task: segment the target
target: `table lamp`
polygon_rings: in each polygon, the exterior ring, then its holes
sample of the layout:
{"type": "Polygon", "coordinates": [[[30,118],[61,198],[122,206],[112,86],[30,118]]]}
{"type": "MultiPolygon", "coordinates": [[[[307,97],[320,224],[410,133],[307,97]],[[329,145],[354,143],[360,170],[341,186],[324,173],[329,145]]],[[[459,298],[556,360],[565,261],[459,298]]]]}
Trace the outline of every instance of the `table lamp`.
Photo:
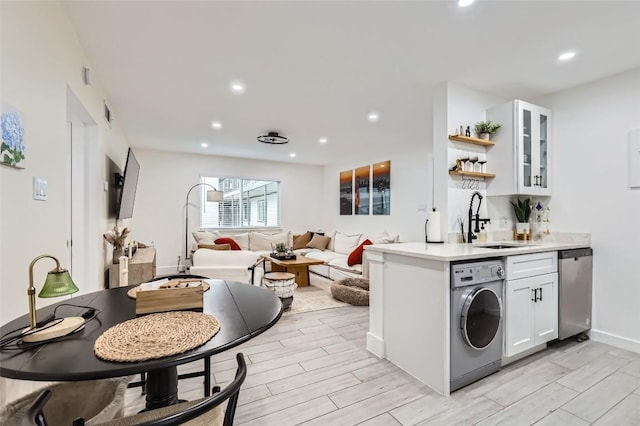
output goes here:
{"type": "Polygon", "coordinates": [[[68,271],[61,268],[58,259],[50,255],[41,255],[32,260],[29,266],[29,285],[28,290],[30,321],[30,327],[24,330],[22,340],[25,342],[37,342],[63,336],[80,329],[84,323],[84,318],[80,317],[68,317],[60,319],[54,319],[41,327],[37,327],[35,289],[33,282],[33,266],[40,260],[44,258],[52,258],[56,263],[56,268],[48,272],[46,280],[38,296],[44,298],[56,297],[73,294],[79,290],[72,280],[68,271]]]}
{"type": "Polygon", "coordinates": [[[188,222],[189,217],[188,213],[189,201],[189,196],[192,190],[199,186],[207,186],[211,188],[210,190],[207,190],[206,197],[207,202],[219,202],[224,201],[224,192],[217,189],[211,185],[206,183],[199,183],[194,185],[188,190],[186,198],[185,210],[185,261],[189,258],[188,237],[188,233],[189,229],[188,222]]]}

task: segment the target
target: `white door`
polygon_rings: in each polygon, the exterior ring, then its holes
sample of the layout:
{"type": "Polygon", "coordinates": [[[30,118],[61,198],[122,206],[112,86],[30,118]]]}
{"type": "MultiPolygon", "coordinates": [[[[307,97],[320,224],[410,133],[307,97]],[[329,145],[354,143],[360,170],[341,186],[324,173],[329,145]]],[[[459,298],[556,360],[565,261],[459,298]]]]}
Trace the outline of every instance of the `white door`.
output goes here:
{"type": "Polygon", "coordinates": [[[505,344],[505,355],[509,357],[526,350],[534,346],[533,315],[534,298],[532,285],[531,287],[532,278],[524,278],[522,279],[506,281],[506,316],[505,323],[506,327],[505,344]]]}
{"type": "Polygon", "coordinates": [[[73,279],[82,294],[103,288],[104,276],[100,255],[103,243],[101,235],[104,230],[100,229],[100,218],[103,213],[101,163],[102,158],[99,150],[98,131],[96,123],[71,89],[67,86],[67,123],[69,147],[68,170],[68,234],[69,262],[68,266],[73,279]]]}
{"type": "Polygon", "coordinates": [[[558,296],[557,292],[558,284],[558,273],[553,273],[532,277],[536,282],[531,284],[537,289],[537,300],[535,303],[535,318],[534,322],[535,338],[535,344],[545,343],[558,337],[558,296]]]}

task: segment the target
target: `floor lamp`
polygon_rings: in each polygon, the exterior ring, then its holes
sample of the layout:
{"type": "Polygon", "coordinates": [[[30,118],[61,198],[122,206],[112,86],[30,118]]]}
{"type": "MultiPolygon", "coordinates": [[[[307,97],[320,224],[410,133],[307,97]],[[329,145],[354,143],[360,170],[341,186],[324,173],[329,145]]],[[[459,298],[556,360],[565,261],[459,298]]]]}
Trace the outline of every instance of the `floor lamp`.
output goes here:
{"type": "Polygon", "coordinates": [[[189,253],[188,244],[188,235],[189,229],[188,225],[189,217],[189,196],[192,190],[199,186],[207,186],[211,188],[210,190],[207,190],[206,197],[206,202],[220,202],[224,200],[224,192],[218,190],[210,184],[204,183],[199,183],[192,186],[187,193],[185,207],[185,262],[189,258],[188,251],[189,253]]]}

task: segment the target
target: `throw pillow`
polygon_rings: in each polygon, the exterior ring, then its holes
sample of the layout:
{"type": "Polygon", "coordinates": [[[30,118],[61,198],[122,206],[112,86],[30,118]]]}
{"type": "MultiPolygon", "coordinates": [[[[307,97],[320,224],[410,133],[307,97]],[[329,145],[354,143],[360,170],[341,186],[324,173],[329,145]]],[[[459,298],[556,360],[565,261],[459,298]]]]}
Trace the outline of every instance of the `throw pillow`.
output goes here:
{"type": "Polygon", "coordinates": [[[231,249],[231,245],[227,243],[225,244],[217,244],[213,243],[215,244],[198,244],[198,248],[208,249],[217,250],[229,250],[231,249]]]}
{"type": "Polygon", "coordinates": [[[310,242],[312,237],[312,233],[308,231],[302,235],[294,236],[293,241],[293,250],[302,249],[306,247],[309,242],[310,242]]]}
{"type": "Polygon", "coordinates": [[[249,249],[252,251],[271,251],[273,246],[279,243],[284,243],[288,248],[291,244],[291,236],[289,232],[284,232],[273,234],[268,234],[255,231],[249,232],[249,249]]]}
{"type": "Polygon", "coordinates": [[[231,248],[231,250],[241,250],[241,248],[236,242],[236,241],[231,238],[226,237],[222,237],[215,240],[215,244],[229,244],[231,248]]]}
{"type": "Polygon", "coordinates": [[[222,236],[216,231],[211,232],[209,231],[194,231],[192,234],[194,238],[197,243],[209,244],[213,244],[216,238],[218,238],[222,236]]]}
{"type": "Polygon", "coordinates": [[[312,248],[320,250],[325,250],[330,241],[330,237],[322,236],[317,233],[316,232],[310,242],[305,246],[308,248],[312,248]]]}
{"type": "Polygon", "coordinates": [[[364,250],[364,246],[373,244],[369,239],[366,239],[351,252],[348,257],[347,262],[348,265],[351,266],[362,263],[362,259],[364,250]]]}
{"type": "Polygon", "coordinates": [[[334,239],[333,250],[337,253],[344,254],[348,254],[352,252],[358,245],[359,239],[360,241],[361,234],[350,235],[344,234],[340,232],[336,232],[334,239]]]}

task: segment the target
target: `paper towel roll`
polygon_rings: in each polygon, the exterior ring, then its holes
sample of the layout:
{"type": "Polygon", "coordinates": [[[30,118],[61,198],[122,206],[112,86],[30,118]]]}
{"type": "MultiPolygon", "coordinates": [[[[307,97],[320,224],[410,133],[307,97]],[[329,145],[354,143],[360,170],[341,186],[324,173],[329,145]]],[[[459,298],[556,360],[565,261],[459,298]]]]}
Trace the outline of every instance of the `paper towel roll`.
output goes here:
{"type": "Polygon", "coordinates": [[[427,214],[427,231],[428,242],[437,242],[442,241],[441,237],[440,224],[440,212],[434,210],[427,214]]]}
{"type": "Polygon", "coordinates": [[[128,262],[129,260],[127,256],[121,256],[119,259],[119,285],[120,287],[127,286],[129,285],[128,272],[128,262]]]}

